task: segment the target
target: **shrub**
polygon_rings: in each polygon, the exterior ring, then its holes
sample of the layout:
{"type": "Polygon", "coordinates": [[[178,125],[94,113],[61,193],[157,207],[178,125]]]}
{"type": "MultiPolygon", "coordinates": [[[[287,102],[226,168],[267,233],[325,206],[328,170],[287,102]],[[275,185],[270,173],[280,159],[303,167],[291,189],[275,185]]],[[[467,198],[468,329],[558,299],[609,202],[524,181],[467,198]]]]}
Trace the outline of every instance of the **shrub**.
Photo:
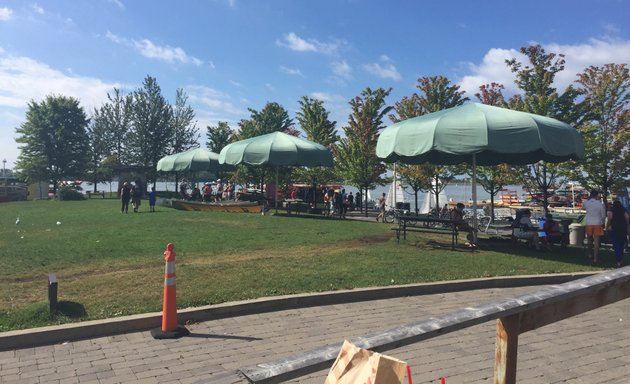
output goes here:
{"type": "Polygon", "coordinates": [[[74,200],[83,200],[85,199],[84,195],[75,189],[71,187],[67,186],[63,186],[58,190],[58,194],[59,200],[63,201],[74,200]]]}

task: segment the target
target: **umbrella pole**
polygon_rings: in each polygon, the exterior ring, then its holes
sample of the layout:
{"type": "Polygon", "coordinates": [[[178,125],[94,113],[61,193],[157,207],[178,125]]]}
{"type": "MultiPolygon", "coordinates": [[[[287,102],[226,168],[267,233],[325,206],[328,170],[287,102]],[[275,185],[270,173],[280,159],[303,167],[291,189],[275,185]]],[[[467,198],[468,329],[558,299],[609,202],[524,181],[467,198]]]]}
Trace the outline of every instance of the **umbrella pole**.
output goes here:
{"type": "Polygon", "coordinates": [[[472,191],[473,207],[472,205],[473,211],[473,244],[477,244],[477,199],[476,176],[476,154],[472,154],[472,191]]]}
{"type": "Polygon", "coordinates": [[[275,175],[275,192],[274,194],[275,210],[276,215],[278,212],[277,191],[278,193],[278,166],[276,166],[275,175]]]}

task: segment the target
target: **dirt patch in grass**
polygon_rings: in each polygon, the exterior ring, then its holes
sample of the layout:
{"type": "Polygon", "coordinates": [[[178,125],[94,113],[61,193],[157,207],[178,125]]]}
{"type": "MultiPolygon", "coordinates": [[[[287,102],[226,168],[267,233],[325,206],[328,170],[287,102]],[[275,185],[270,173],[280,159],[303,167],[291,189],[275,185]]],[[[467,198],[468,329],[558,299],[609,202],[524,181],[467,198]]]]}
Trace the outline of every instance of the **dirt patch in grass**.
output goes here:
{"type": "Polygon", "coordinates": [[[330,254],[342,250],[346,251],[366,248],[372,245],[385,243],[394,237],[392,234],[377,234],[349,240],[343,240],[316,246],[295,247],[269,250],[255,250],[244,253],[239,253],[213,256],[203,255],[199,255],[195,257],[186,257],[185,265],[208,265],[216,263],[255,260],[263,258],[280,258],[298,255],[302,257],[308,257],[325,254],[330,254]]]}

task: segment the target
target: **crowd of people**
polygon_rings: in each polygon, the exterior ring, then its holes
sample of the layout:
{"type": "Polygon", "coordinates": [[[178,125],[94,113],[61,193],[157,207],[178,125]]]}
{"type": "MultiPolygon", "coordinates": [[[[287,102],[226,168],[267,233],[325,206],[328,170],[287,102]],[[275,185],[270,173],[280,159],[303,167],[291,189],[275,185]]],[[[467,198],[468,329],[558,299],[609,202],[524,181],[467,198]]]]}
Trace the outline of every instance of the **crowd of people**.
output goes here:
{"type": "Polygon", "coordinates": [[[234,188],[234,184],[229,181],[225,182],[220,179],[217,179],[216,183],[205,182],[201,189],[195,185],[191,188],[189,194],[189,184],[184,178],[179,186],[179,195],[183,200],[192,201],[202,201],[208,203],[213,203],[234,200],[236,199],[234,188]]]}
{"type": "Polygon", "coordinates": [[[321,191],[323,192],[324,210],[324,215],[331,217],[337,216],[340,218],[345,219],[348,211],[353,211],[358,208],[361,208],[360,192],[357,192],[356,197],[352,192],[346,193],[345,188],[338,191],[332,188],[321,191]]]}
{"type": "MultiPolygon", "coordinates": [[[[140,209],[143,193],[142,183],[139,180],[134,183],[129,183],[128,181],[124,181],[120,189],[121,209],[121,213],[128,213],[129,205],[131,202],[134,213],[138,213],[140,209]]],[[[152,187],[150,192],[148,193],[149,207],[150,212],[155,212],[155,208],[156,198],[155,189],[152,187]]]]}

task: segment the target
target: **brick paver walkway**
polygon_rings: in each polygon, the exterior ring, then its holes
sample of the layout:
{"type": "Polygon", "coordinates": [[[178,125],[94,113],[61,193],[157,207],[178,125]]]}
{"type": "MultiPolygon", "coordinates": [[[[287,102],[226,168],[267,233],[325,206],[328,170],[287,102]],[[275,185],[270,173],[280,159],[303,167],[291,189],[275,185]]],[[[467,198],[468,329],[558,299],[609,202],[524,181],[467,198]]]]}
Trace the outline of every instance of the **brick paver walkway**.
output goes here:
{"type": "MultiPolygon", "coordinates": [[[[0,383],[195,383],[199,382],[246,383],[233,372],[238,368],[276,360],[285,356],[392,328],[471,305],[537,290],[542,287],[488,289],[317,307],[243,316],[188,325],[191,335],[178,340],[154,340],[147,331],[48,346],[0,352],[0,383]]],[[[520,335],[517,382],[526,383],[630,383],[630,299],[520,335]]],[[[495,324],[491,322],[390,351],[386,353],[408,362],[412,368],[414,383],[439,383],[439,377],[446,377],[446,383],[492,383],[493,371],[495,324]]],[[[323,383],[326,370],[293,381],[303,383],[323,383]]]]}

